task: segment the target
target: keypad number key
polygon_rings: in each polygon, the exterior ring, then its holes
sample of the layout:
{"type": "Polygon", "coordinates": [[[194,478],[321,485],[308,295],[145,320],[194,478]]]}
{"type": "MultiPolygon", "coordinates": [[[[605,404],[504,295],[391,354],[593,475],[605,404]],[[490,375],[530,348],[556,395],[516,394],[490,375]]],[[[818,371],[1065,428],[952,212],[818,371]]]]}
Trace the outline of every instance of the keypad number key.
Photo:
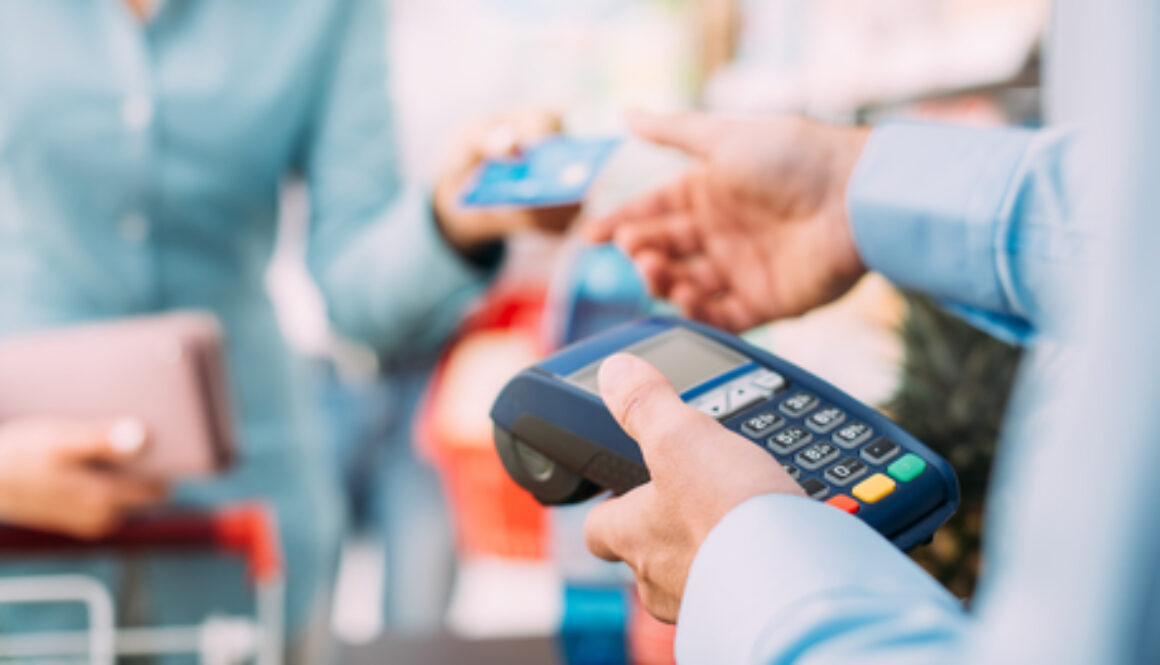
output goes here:
{"type": "Polygon", "coordinates": [[[746,419],[741,427],[743,432],[747,435],[753,438],[759,438],[763,437],[782,425],[785,421],[782,417],[771,411],[763,411],[755,415],[746,419]]]}
{"type": "Polygon", "coordinates": [[[775,451],[785,454],[790,453],[809,443],[813,439],[812,435],[809,431],[802,427],[796,425],[784,429],[774,434],[768,441],[768,446],[775,451]]]}
{"type": "Polygon", "coordinates": [[[816,478],[808,478],[799,484],[809,497],[815,499],[820,499],[826,496],[829,492],[829,488],[826,483],[816,478]]]}
{"type": "Polygon", "coordinates": [[[846,448],[853,448],[870,438],[873,433],[872,427],[860,421],[855,421],[844,425],[837,430],[833,436],[833,440],[839,445],[846,448]]]}
{"type": "Polygon", "coordinates": [[[846,414],[839,408],[832,406],[828,406],[818,410],[813,413],[806,419],[806,423],[809,428],[820,434],[824,434],[832,430],[845,420],[846,414]]]}
{"type": "Polygon", "coordinates": [[[824,474],[825,478],[832,483],[839,486],[844,486],[865,474],[868,470],[866,464],[857,458],[852,457],[848,457],[831,466],[824,474]]]}
{"type": "Polygon", "coordinates": [[[799,469],[791,464],[786,462],[782,463],[783,468],[787,473],[790,477],[796,480],[800,478],[801,474],[799,469]]]}
{"type": "Polygon", "coordinates": [[[900,446],[892,440],[885,438],[881,438],[861,449],[861,455],[865,460],[874,464],[882,464],[899,454],[901,450],[900,446]]]}
{"type": "Polygon", "coordinates": [[[799,452],[795,458],[796,463],[803,468],[808,469],[816,469],[836,458],[839,454],[838,448],[828,442],[820,441],[799,452]]]}
{"type": "Polygon", "coordinates": [[[785,399],[780,406],[782,412],[791,417],[797,417],[803,415],[816,406],[818,402],[818,398],[812,394],[804,391],[798,392],[785,399]]]}

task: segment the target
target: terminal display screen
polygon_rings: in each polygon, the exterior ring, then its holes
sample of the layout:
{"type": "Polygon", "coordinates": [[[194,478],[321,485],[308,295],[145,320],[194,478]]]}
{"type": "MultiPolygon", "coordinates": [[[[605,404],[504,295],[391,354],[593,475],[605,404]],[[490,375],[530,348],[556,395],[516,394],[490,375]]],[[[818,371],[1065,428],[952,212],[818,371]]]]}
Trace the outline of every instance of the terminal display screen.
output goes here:
{"type": "MultiPolygon", "coordinates": [[[[719,375],[748,363],[748,358],[707,338],[686,329],[677,327],[625,347],[622,351],[640,357],[658,369],[673,385],[677,392],[681,393],[719,375]]],[[[594,394],[598,394],[598,371],[603,359],[587,366],[566,377],[568,381],[594,394]]]]}

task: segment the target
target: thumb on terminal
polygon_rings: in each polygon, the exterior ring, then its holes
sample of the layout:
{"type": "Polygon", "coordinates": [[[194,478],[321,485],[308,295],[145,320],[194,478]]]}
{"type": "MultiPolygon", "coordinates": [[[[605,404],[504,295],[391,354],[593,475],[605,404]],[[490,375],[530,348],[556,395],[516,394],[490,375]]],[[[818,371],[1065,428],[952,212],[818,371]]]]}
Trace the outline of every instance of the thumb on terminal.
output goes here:
{"type": "Polygon", "coordinates": [[[603,362],[599,374],[600,391],[605,404],[626,433],[640,445],[647,465],[652,469],[662,447],[671,447],[698,431],[701,414],[684,403],[668,380],[656,368],[639,358],[623,352],[611,356],[603,362]]]}

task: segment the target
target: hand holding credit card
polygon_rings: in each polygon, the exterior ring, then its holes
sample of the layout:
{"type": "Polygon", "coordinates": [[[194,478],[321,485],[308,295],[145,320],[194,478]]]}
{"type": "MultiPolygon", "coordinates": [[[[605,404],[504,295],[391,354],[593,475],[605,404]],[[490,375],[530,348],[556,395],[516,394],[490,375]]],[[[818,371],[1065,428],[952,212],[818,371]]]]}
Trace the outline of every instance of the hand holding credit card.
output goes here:
{"type": "Polygon", "coordinates": [[[604,164],[619,143],[619,139],[609,138],[594,139],[554,136],[526,148],[518,158],[485,161],[477,168],[463,194],[461,204],[466,207],[508,207],[527,208],[550,207],[576,204],[582,200],[604,164]]]}

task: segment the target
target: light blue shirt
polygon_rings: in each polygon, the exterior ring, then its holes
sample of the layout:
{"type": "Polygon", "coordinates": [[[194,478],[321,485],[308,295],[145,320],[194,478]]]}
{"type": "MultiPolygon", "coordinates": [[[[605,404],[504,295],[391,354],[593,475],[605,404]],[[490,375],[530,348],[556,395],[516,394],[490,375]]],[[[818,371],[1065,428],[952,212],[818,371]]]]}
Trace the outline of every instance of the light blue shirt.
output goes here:
{"type": "Polygon", "coordinates": [[[679,663],[917,664],[922,663],[1160,663],[1160,476],[1157,405],[1160,398],[1160,304],[1154,291],[1160,284],[1160,189],[1155,186],[1160,139],[1155,120],[1160,107],[1160,6],[1148,1],[1094,2],[1059,2],[1048,55],[1054,125],[1072,130],[971,129],[898,124],[874,131],[848,188],[849,210],[858,249],[867,264],[902,286],[931,293],[955,311],[1004,338],[1030,343],[996,468],[989,503],[983,578],[971,611],[859,519],[817,502],[779,494],[753,498],[731,511],[706,538],[691,568],[678,622],[677,651],[679,663]]]}
{"type": "MultiPolygon", "coordinates": [[[[1,0],[0,10],[0,335],[57,324],[183,308],[212,309],[224,322],[241,445],[240,466],[219,481],[181,488],[178,501],[202,505],[255,497],[271,500],[279,512],[289,567],[291,619],[298,623],[323,591],[333,564],[338,527],[335,481],[312,419],[299,371],[281,337],[262,281],[275,238],[280,186],[294,173],[303,175],[312,201],[308,260],[338,329],[387,353],[436,348],[488,276],[448,248],[432,220],[426,193],[403,185],[397,171],[385,64],[384,21],[379,0],[162,0],[146,26],[132,15],[123,0],[1,0]]],[[[159,607],[215,595],[212,580],[172,570],[158,574],[159,607]]]]}

